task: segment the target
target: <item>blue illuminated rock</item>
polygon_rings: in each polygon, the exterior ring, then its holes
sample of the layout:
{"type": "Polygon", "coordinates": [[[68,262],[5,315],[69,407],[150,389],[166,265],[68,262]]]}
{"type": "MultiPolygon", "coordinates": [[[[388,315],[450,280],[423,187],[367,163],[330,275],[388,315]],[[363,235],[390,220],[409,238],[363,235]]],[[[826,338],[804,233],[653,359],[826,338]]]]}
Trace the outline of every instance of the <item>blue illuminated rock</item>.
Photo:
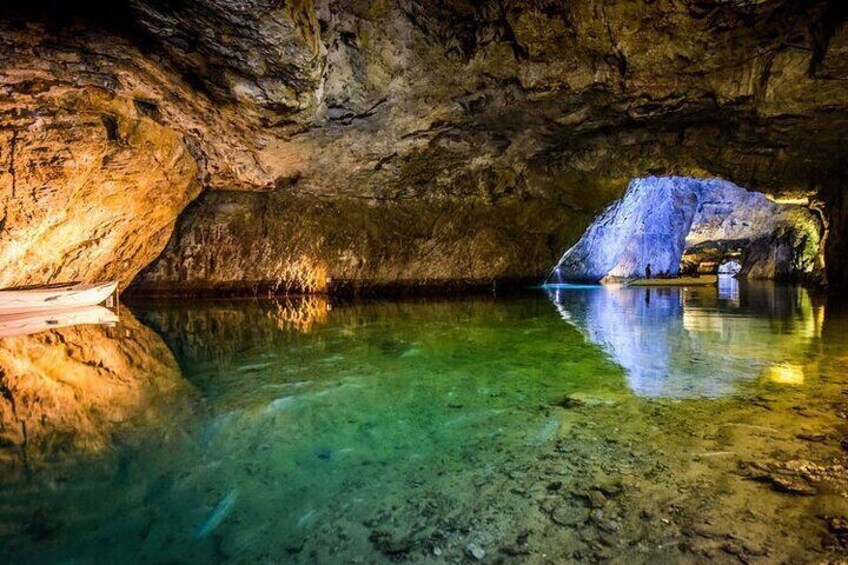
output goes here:
{"type": "Polygon", "coordinates": [[[752,247],[756,243],[756,253],[748,253],[749,264],[743,264],[743,272],[759,278],[775,278],[813,270],[821,247],[817,221],[809,210],[800,206],[777,204],[760,193],[750,192],[730,182],[719,179],[698,179],[687,177],[646,177],[632,180],[623,198],[606,209],[592,224],[577,243],[565,253],[552,273],[551,280],[555,282],[597,282],[605,278],[631,278],[644,276],[649,264],[653,275],[663,273],[678,274],[684,249],[707,242],[732,242],[742,248],[752,247]],[[780,239],[780,247],[773,253],[763,252],[763,246],[780,239]]]}

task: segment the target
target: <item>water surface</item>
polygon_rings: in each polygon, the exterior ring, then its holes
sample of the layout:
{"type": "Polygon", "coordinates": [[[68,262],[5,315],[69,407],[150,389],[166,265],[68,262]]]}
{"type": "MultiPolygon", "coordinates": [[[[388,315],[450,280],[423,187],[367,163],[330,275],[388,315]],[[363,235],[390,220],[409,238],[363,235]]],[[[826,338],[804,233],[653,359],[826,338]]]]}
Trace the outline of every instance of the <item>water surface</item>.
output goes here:
{"type": "Polygon", "coordinates": [[[800,288],[726,283],[718,289],[561,288],[512,298],[332,304],[321,298],[276,302],[237,301],[134,306],[117,328],[82,326],[0,341],[3,380],[0,516],[1,560],[33,562],[337,562],[511,560],[526,562],[589,560],[772,562],[822,560],[843,557],[848,536],[844,442],[848,359],[846,318],[800,288]]]}

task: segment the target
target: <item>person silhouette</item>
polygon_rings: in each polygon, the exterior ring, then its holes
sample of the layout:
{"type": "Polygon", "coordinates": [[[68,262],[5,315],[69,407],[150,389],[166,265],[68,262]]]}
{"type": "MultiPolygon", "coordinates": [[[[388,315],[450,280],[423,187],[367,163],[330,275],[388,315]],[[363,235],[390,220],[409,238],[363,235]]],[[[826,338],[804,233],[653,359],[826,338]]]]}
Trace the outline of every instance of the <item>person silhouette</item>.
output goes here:
{"type": "Polygon", "coordinates": [[[646,265],[645,271],[645,275],[647,279],[650,279],[652,274],[651,265],[650,263],[646,265]]]}

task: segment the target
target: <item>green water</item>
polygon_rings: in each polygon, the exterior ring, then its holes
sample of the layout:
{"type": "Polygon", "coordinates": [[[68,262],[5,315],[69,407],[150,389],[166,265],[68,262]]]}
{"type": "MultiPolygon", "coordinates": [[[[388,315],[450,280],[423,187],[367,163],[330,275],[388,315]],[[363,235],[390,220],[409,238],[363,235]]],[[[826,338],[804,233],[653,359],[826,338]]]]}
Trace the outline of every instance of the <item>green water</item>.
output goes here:
{"type": "Polygon", "coordinates": [[[725,286],[720,289],[560,289],[515,297],[336,304],[315,297],[301,301],[134,305],[119,328],[74,328],[0,342],[6,394],[0,502],[1,560],[12,562],[442,562],[484,561],[553,562],[592,560],[737,562],[812,561],[845,557],[848,511],[845,439],[848,390],[848,325],[841,313],[796,287],[725,286]]]}

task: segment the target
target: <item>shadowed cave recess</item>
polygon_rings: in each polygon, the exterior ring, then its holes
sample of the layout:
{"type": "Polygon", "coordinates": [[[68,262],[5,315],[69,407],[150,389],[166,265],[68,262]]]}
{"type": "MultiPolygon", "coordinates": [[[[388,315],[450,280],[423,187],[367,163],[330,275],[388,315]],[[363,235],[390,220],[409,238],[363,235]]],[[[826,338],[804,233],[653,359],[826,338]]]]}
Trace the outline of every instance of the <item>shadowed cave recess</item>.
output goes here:
{"type": "MultiPolygon", "coordinates": [[[[426,2],[418,0],[339,3],[212,0],[186,3],[128,0],[119,3],[42,1],[0,8],[0,263],[0,287],[113,278],[139,293],[377,292],[398,289],[450,289],[544,279],[563,252],[589,237],[593,220],[640,185],[649,201],[685,177],[698,186],[739,187],[766,195],[718,199],[698,193],[691,231],[671,228],[680,203],[644,207],[644,225],[679,239],[655,273],[738,258],[744,277],[798,280],[838,287],[848,282],[848,217],[845,159],[848,124],[848,33],[845,4],[836,1],[692,2],[426,2]],[[750,231],[734,222],[747,213],[755,216],[750,231]]],[[[564,277],[588,281],[643,269],[633,253],[615,251],[590,268],[564,277]]]]}

